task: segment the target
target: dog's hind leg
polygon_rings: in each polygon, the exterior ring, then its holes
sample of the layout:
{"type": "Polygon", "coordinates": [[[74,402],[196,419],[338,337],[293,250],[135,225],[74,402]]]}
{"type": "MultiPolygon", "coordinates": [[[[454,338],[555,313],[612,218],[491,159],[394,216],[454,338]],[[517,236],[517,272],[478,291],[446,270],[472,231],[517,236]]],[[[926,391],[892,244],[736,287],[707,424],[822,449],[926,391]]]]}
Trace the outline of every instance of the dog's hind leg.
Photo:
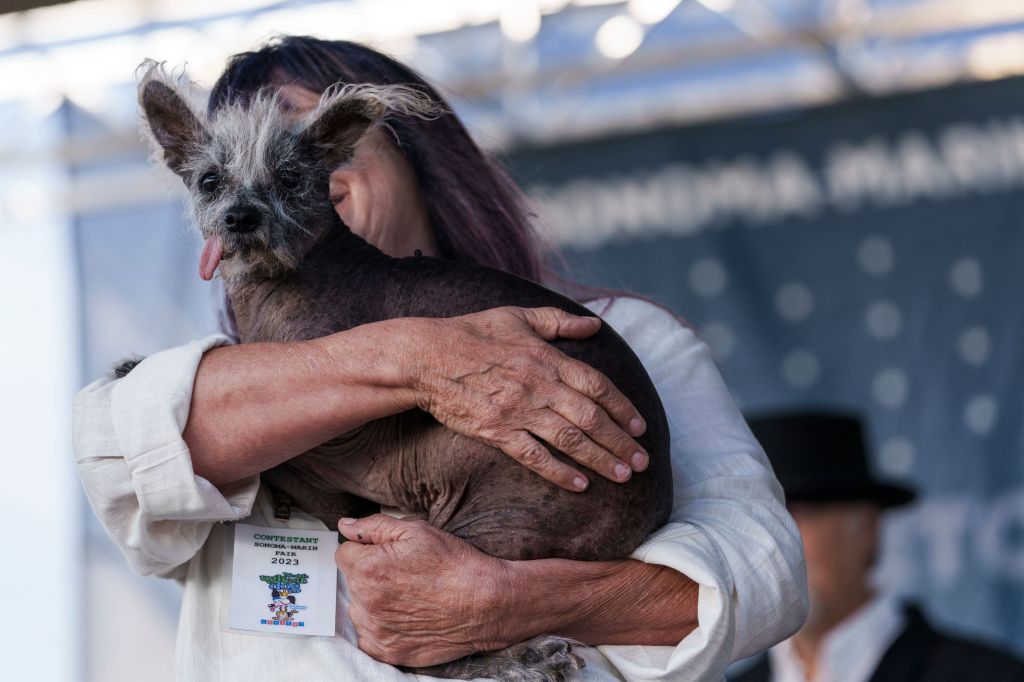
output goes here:
{"type": "Polygon", "coordinates": [[[427,668],[416,668],[413,672],[445,679],[470,680],[480,678],[488,678],[504,682],[569,682],[585,664],[584,660],[573,651],[573,646],[580,643],[552,635],[543,635],[502,650],[476,654],[444,664],[427,668]]]}

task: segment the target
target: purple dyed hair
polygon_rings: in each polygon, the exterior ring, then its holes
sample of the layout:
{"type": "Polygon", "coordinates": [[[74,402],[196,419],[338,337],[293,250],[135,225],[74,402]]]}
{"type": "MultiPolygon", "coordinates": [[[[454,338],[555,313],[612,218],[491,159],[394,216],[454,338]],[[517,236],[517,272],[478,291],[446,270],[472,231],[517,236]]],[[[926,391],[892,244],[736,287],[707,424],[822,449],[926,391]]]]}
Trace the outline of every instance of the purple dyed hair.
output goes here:
{"type": "Polygon", "coordinates": [[[320,94],[336,83],[404,84],[419,89],[446,107],[446,112],[431,120],[391,115],[386,122],[417,178],[442,257],[497,268],[538,282],[545,279],[544,249],[532,226],[524,194],[501,167],[481,151],[440,94],[412,69],[370,48],[352,42],[323,40],[310,37],[289,36],[277,38],[259,49],[234,55],[211,91],[207,110],[212,114],[226,102],[246,101],[262,88],[293,84],[320,94]]]}

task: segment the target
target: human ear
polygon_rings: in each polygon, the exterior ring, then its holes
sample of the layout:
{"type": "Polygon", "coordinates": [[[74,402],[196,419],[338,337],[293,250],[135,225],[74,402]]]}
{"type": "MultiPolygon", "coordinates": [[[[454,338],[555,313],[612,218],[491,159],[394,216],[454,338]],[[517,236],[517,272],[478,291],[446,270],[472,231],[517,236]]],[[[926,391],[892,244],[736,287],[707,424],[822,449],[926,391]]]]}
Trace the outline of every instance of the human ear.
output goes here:
{"type": "Polygon", "coordinates": [[[863,548],[865,568],[870,569],[876,565],[881,547],[881,509],[874,505],[868,505],[861,510],[859,542],[863,548]]]}
{"type": "Polygon", "coordinates": [[[176,89],[165,82],[160,65],[155,62],[146,62],[142,65],[148,70],[139,85],[139,101],[147,133],[153,147],[161,152],[164,163],[185,180],[187,160],[206,138],[206,132],[192,108],[176,89]]]}
{"type": "Polygon", "coordinates": [[[351,173],[348,169],[337,168],[329,175],[329,191],[331,204],[335,206],[343,201],[351,192],[351,185],[350,181],[351,173]]]}

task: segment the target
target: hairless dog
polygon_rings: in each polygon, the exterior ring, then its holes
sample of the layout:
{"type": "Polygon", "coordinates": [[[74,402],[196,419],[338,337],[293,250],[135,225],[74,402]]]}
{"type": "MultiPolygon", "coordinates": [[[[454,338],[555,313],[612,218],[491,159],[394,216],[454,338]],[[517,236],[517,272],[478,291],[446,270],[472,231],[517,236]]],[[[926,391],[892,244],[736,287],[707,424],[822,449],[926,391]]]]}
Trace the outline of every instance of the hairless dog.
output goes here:
{"type": "MultiPolygon", "coordinates": [[[[203,117],[157,64],[148,61],[138,91],[145,129],[163,161],[189,188],[193,220],[206,241],[200,263],[201,276],[210,280],[219,266],[243,342],[312,339],[380,320],[399,317],[450,317],[501,306],[556,307],[574,314],[590,315],[585,307],[536,283],[493,269],[424,256],[393,259],[351,232],[338,217],[328,197],[329,172],[352,158],[354,147],[372,125],[386,125],[386,116],[432,116],[437,106],[418,90],[400,86],[351,85],[327,91],[316,109],[301,121],[283,109],[275,94],[266,90],[244,101],[233,101],[203,117]]],[[[424,411],[412,410],[368,423],[262,474],[270,488],[289,494],[300,508],[333,527],[340,516],[362,515],[381,504],[419,515],[493,556],[515,560],[541,558],[604,560],[624,558],[668,519],[672,500],[668,424],[654,386],[637,357],[615,332],[605,324],[591,339],[551,341],[557,349],[603,372],[636,407],[648,425],[639,441],[650,455],[649,467],[622,484],[597,477],[583,493],[564,491],[492,447],[451,431],[424,411]]],[[[567,640],[547,635],[504,651],[480,654],[420,672],[453,679],[493,677],[503,681],[564,679],[583,665],[567,640]]],[[[551,447],[554,456],[568,462],[564,454],[551,447]]]]}

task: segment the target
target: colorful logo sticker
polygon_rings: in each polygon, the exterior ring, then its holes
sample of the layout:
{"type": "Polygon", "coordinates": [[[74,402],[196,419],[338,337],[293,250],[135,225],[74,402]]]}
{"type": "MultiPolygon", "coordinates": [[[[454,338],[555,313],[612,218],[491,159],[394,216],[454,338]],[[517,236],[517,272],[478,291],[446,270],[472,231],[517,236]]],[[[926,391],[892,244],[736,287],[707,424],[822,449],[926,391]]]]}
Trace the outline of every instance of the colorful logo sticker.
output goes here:
{"type": "Polygon", "coordinates": [[[299,604],[298,605],[296,595],[301,592],[302,586],[308,582],[308,574],[280,573],[272,576],[263,575],[259,576],[260,580],[265,583],[271,591],[272,602],[267,605],[274,617],[260,620],[261,624],[291,627],[304,627],[305,623],[296,619],[295,615],[300,611],[306,610],[308,606],[299,604]]]}

